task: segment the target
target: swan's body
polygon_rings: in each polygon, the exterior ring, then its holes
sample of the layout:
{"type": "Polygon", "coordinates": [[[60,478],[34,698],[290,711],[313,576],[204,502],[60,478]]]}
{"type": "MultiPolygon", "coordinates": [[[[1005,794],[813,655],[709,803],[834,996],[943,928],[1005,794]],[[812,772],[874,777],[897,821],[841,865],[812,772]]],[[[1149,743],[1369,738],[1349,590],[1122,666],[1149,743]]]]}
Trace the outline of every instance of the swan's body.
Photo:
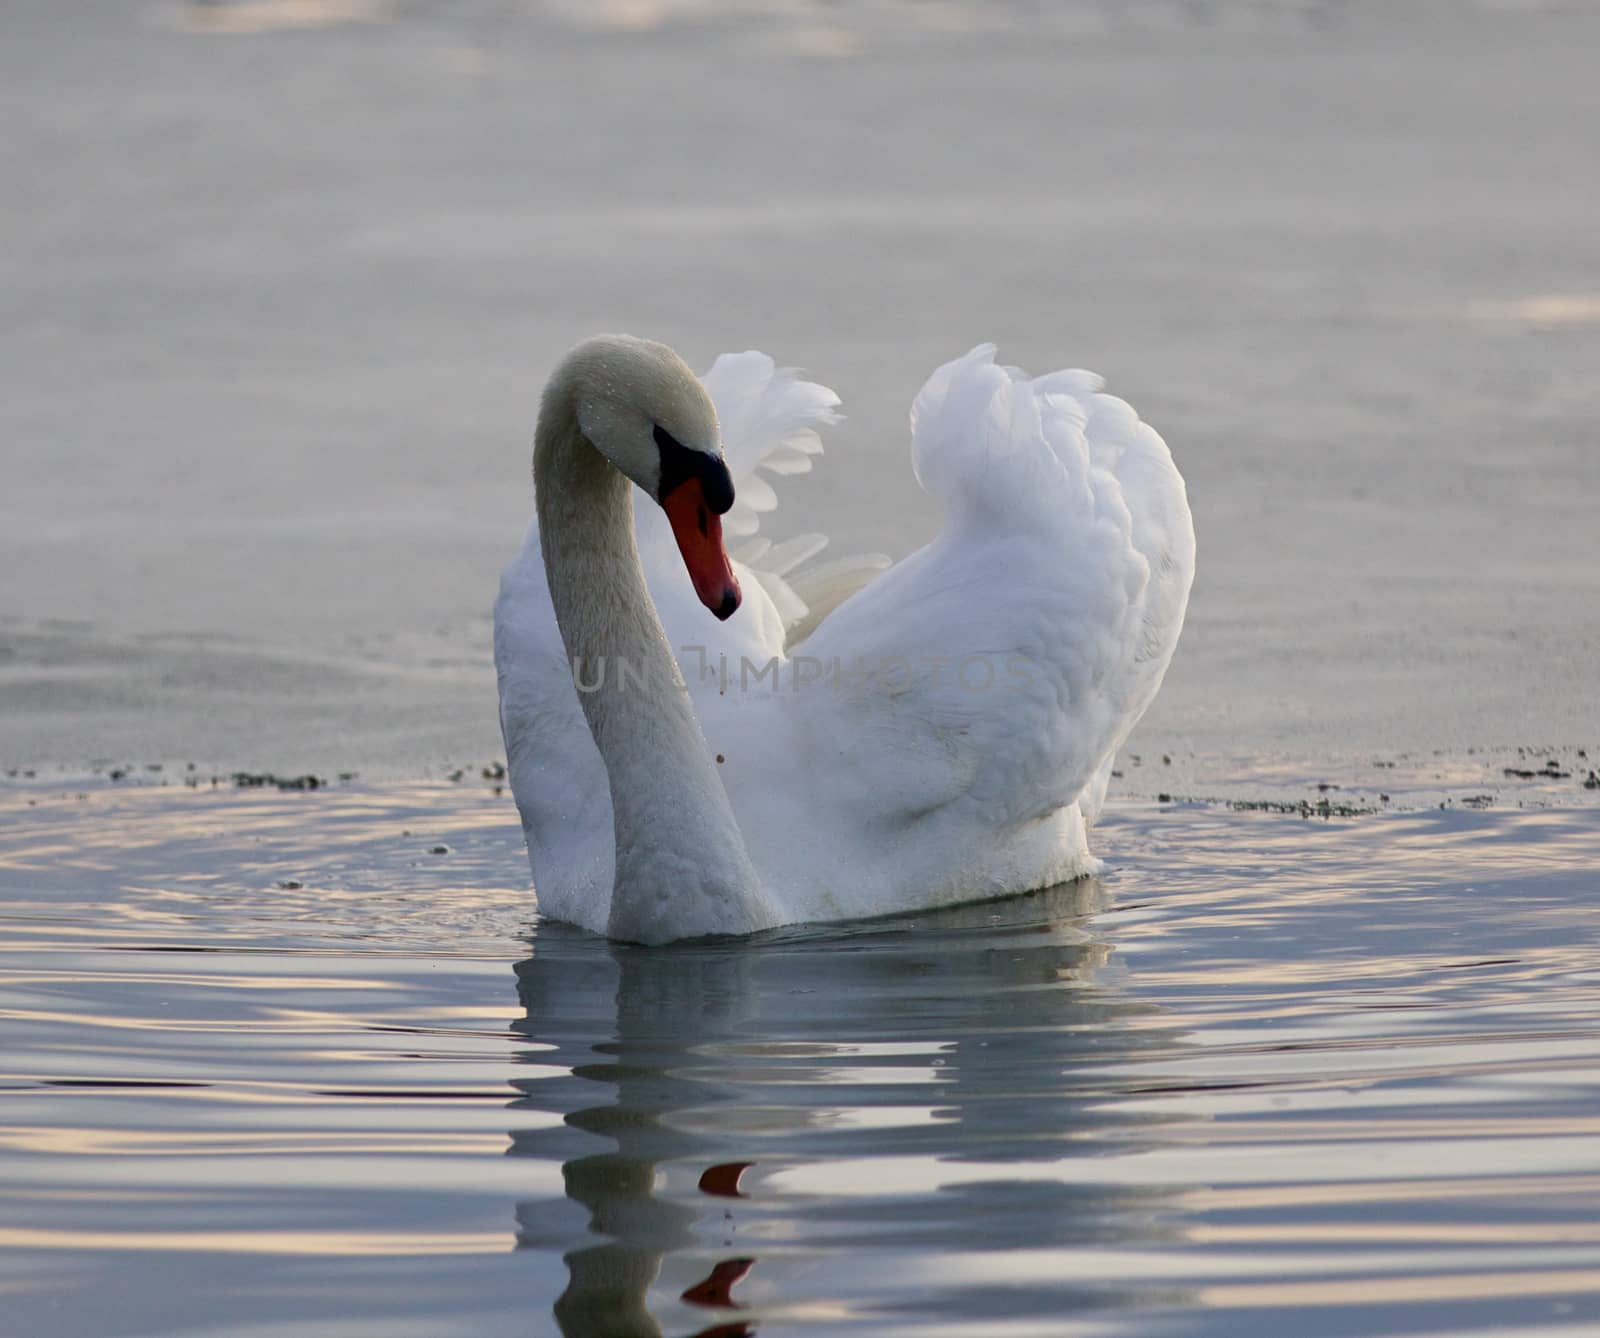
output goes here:
{"type": "Polygon", "coordinates": [[[627,474],[657,496],[643,423],[658,424],[694,452],[689,469],[718,467],[717,418],[739,497],[728,528],[748,534],[774,498],[756,468],[798,473],[816,449],[812,426],[832,420],[836,397],[749,354],[721,360],[706,378],[716,415],[697,384],[672,386],[662,346],[608,337],[578,346],[546,389],[535,455],[537,517],[521,552],[502,578],[495,641],[510,778],[523,821],[542,914],[642,942],[895,912],[1032,890],[1094,871],[1086,834],[1098,814],[1115,752],[1155,695],[1177,642],[1193,574],[1195,542],[1183,483],[1161,438],[1088,372],[1061,372],[1033,380],[994,364],[987,345],[936,371],[913,405],[913,460],[919,482],[944,505],[944,530],[934,542],[864,585],[871,564],[844,564],[791,587],[783,578],[809,541],[749,553],[778,570],[738,567],[745,602],[725,623],[706,615],[724,596],[702,538],[689,534],[681,561],[656,507],[633,508],[627,474]],[[785,628],[816,623],[801,645],[786,644],[785,628]],[[820,604],[861,585],[817,623],[820,604]],[[671,686],[676,651],[686,689],[671,686]]]}

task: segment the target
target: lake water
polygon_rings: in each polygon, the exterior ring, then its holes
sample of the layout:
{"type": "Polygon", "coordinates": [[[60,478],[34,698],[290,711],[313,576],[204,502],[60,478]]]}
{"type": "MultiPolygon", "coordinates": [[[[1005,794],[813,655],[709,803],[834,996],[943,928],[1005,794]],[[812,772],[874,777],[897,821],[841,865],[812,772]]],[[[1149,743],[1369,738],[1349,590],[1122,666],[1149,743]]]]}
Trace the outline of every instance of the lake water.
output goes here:
{"type": "Polygon", "coordinates": [[[1578,1336],[1600,1332],[1600,451],[1600,172],[1600,10],[1584,0],[993,0],[819,4],[715,0],[9,0],[0,10],[0,825],[0,1332],[5,1338],[836,1335],[1578,1336]],[[1096,881],[958,912],[639,952],[538,921],[511,799],[499,789],[488,605],[527,519],[530,431],[545,370],[578,337],[608,327],[669,339],[695,364],[754,345],[838,388],[847,412],[817,473],[786,482],[773,536],[823,529],[843,548],[908,553],[936,522],[909,479],[905,409],[927,371],[985,337],[1026,366],[1092,365],[1166,434],[1189,481],[1201,556],[1188,625],[1167,685],[1118,764],[1096,881]],[[327,781],[307,792],[234,782],[274,772],[327,781]]]}
{"type": "Polygon", "coordinates": [[[346,787],[315,793],[93,784],[6,793],[0,829],[0,997],[8,1045],[0,1065],[0,1279],[7,1333],[26,1335],[909,1334],[1592,1334],[1600,1320],[1600,810],[1438,808],[1328,820],[1183,803],[1116,805],[1103,826],[1106,877],[994,905],[736,942],[641,951],[531,920],[517,825],[489,785],[346,787]]]}

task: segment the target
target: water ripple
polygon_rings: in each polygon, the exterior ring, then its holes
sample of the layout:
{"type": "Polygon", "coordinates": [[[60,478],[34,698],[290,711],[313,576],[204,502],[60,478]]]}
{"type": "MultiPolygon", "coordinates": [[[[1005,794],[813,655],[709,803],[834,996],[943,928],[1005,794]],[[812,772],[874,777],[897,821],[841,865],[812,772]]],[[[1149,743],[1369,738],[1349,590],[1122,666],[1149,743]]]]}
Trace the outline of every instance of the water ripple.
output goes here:
{"type": "Polygon", "coordinates": [[[567,1335],[860,1333],[917,1335],[1478,1332],[1575,1333],[1600,1320],[1600,998],[1593,913],[1600,826],[1594,810],[1394,814],[1326,824],[1192,806],[1123,804],[1107,817],[1105,879],[956,911],[652,951],[616,947],[532,917],[517,830],[505,800],[455,787],[397,786],[306,795],[99,788],[85,801],[52,794],[0,827],[0,1115],[0,1289],[22,1333],[103,1334],[111,1314],[131,1333],[560,1332],[567,1335]]]}

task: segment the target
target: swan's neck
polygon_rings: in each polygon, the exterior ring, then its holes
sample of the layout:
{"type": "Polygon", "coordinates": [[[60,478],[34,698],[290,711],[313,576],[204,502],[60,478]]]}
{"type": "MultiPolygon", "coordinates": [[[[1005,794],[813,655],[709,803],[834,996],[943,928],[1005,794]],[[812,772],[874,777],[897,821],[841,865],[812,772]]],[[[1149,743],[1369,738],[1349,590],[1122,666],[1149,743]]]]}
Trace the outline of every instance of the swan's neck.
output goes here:
{"type": "Polygon", "coordinates": [[[747,933],[778,922],[766,903],[643,577],[634,536],[631,483],[581,435],[573,404],[546,401],[535,440],[534,476],[541,545],[554,611],[587,721],[607,770],[614,820],[615,874],[608,930],[612,937],[648,943],[712,933],[747,933]]]}

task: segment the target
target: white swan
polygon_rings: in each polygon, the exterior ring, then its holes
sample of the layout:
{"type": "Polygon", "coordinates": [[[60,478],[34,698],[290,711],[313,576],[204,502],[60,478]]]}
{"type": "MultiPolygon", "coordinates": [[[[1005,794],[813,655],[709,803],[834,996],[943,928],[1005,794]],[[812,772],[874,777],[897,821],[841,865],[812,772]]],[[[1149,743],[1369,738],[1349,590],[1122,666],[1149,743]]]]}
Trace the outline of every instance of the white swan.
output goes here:
{"type": "Polygon", "coordinates": [[[1194,569],[1194,535],[1183,482],[1162,439],[1091,373],[1066,370],[1035,379],[996,364],[988,344],[936,370],[917,397],[911,413],[915,476],[946,513],[940,537],[875,579],[872,559],[797,574],[796,563],[821,546],[812,536],[769,550],[758,538],[731,564],[721,530],[748,537],[776,498],[758,468],[781,474],[809,469],[817,425],[833,421],[837,397],[752,353],[720,358],[702,384],[669,347],[629,337],[604,335],[579,344],[557,367],[544,392],[534,447],[536,515],[520,554],[503,575],[494,624],[502,726],[541,914],[640,943],[888,913],[1032,890],[1094,871],[1086,834],[1099,812],[1115,752],[1156,694],[1179,637],[1194,569]],[[633,511],[633,483],[659,504],[633,511]],[[816,623],[800,646],[792,629],[816,623]]]}

